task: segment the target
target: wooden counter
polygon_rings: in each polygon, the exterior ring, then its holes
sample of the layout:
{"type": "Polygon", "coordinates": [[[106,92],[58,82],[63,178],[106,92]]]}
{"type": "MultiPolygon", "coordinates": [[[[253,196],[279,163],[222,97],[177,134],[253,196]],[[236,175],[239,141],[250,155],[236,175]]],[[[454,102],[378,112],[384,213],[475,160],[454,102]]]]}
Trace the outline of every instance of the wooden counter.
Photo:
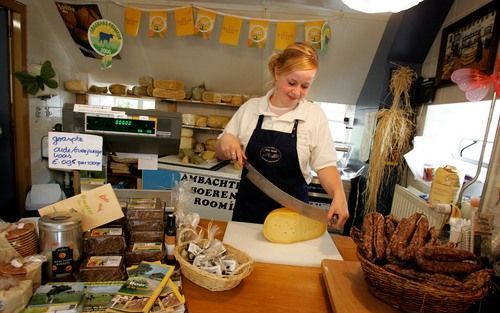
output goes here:
{"type": "MultiPolygon", "coordinates": [[[[308,313],[333,312],[330,303],[327,289],[322,274],[321,268],[293,266],[262,263],[256,262],[252,274],[246,278],[236,287],[230,290],[221,292],[211,292],[190,282],[184,277],[183,282],[183,287],[186,298],[186,302],[189,313],[222,313],[226,312],[239,313],[247,312],[258,313],[308,313]]],[[[339,251],[345,260],[356,261],[354,244],[350,237],[336,235],[332,237],[339,251]]],[[[215,222],[222,230],[217,237],[222,240],[227,222],[215,222]]],[[[204,220],[199,224],[205,228],[208,221],[204,220]]]]}

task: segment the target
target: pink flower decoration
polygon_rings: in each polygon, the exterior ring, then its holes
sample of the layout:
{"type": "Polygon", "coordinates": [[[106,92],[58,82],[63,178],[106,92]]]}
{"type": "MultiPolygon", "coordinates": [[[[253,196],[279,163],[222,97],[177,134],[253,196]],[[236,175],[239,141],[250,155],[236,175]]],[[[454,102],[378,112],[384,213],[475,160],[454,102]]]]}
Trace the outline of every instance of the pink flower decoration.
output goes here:
{"type": "Polygon", "coordinates": [[[490,85],[491,83],[498,96],[500,93],[500,54],[498,54],[496,60],[495,70],[493,74],[488,76],[479,70],[474,68],[465,68],[456,70],[451,74],[451,79],[465,94],[468,101],[481,101],[489,92],[490,85]]]}

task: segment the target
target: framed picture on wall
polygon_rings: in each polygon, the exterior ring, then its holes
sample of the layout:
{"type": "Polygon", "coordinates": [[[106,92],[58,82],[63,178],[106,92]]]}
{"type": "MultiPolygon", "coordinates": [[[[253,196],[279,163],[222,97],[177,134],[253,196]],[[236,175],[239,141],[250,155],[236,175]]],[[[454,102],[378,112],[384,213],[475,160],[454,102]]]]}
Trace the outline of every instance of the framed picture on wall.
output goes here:
{"type": "Polygon", "coordinates": [[[499,12],[500,2],[495,0],[491,2],[443,29],[436,76],[436,85],[441,86],[451,83],[451,74],[456,70],[462,68],[476,68],[487,74],[492,74],[499,41],[500,16],[499,12]]]}

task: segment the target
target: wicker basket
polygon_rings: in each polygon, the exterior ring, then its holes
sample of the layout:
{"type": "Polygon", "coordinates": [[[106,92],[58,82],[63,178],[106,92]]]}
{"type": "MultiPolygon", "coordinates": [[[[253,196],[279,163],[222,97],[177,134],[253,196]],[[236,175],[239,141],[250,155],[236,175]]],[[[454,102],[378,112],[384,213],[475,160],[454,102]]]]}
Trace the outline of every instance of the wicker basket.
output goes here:
{"type": "Polygon", "coordinates": [[[180,265],[182,274],[188,279],[195,284],[211,291],[223,291],[231,289],[235,287],[246,277],[253,271],[253,259],[245,253],[225,243],[224,246],[227,250],[227,254],[234,258],[241,265],[234,271],[232,275],[222,276],[223,277],[202,270],[188,262],[180,253],[189,245],[189,240],[188,242],[178,243],[174,252],[176,258],[180,265]]]}
{"type": "Polygon", "coordinates": [[[357,254],[370,292],[376,297],[391,305],[400,309],[405,312],[446,313],[455,313],[466,312],[469,307],[486,295],[488,291],[487,287],[475,291],[465,292],[457,291],[453,292],[431,287],[408,279],[387,271],[383,268],[366,260],[358,248],[357,254]]]}

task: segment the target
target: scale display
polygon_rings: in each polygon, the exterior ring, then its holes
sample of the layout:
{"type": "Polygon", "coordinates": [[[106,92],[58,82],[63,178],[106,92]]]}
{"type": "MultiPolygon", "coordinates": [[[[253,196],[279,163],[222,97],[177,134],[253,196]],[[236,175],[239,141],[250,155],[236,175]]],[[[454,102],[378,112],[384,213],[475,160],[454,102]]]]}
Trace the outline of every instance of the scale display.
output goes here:
{"type": "Polygon", "coordinates": [[[147,117],[147,119],[143,119],[127,117],[127,118],[110,117],[86,115],[86,132],[122,133],[140,135],[156,135],[156,118],[147,117]]]}

